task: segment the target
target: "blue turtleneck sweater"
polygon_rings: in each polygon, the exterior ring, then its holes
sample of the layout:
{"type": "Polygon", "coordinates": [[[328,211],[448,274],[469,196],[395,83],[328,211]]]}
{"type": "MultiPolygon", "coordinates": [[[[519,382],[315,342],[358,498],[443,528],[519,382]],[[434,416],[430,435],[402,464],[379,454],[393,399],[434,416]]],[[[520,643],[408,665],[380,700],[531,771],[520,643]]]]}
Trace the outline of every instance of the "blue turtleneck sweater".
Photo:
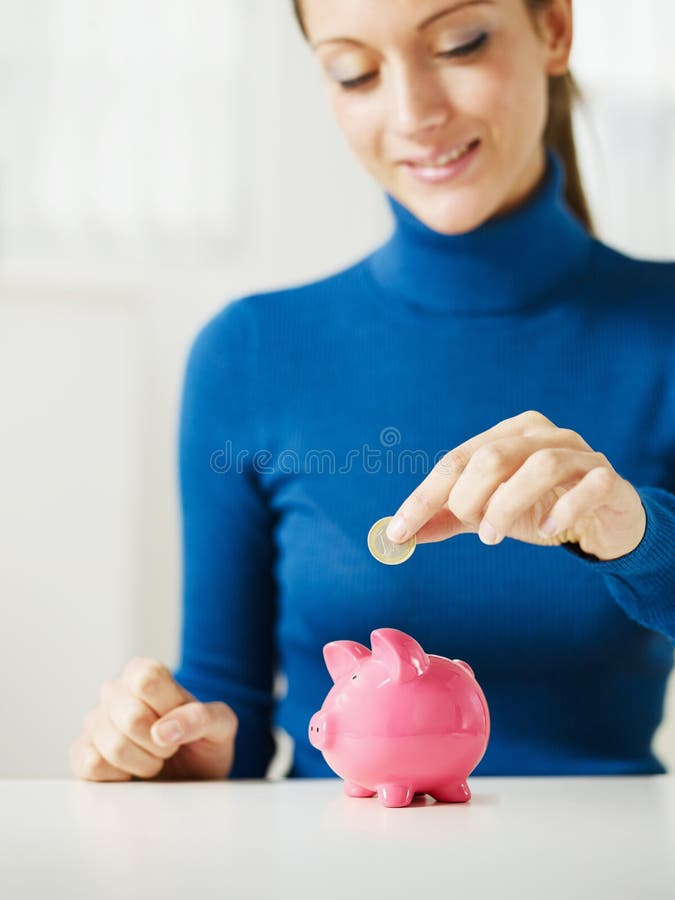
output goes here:
{"type": "Polygon", "coordinates": [[[182,655],[173,676],[202,701],[223,700],[240,718],[231,777],[263,777],[276,748],[271,726],[280,724],[295,742],[291,778],[334,774],[308,740],[308,723],[332,685],[321,654],[325,642],[353,639],[368,646],[372,629],[391,626],[412,634],[428,652],[468,661],[490,704],[492,730],[487,750],[473,775],[659,773],[665,768],[651,750],[652,735],[660,722],[675,637],[675,264],[630,259],[589,236],[564,205],[561,162],[549,152],[546,176],[523,206],[460,236],[434,232],[388,195],[395,229],[384,245],[355,264],[316,282],[232,300],[199,331],[189,354],[182,401],[179,464],[184,552],[182,655]],[[395,511],[443,453],[498,422],[529,409],[540,411],[558,426],[575,430],[638,490],[646,513],[646,533],[637,548],[617,560],[600,561],[571,544],[544,548],[511,539],[490,547],[472,533],[419,547],[402,566],[383,566],[370,555],[365,539],[372,522],[395,511]],[[286,691],[275,689],[275,673],[285,673],[286,691]]]}

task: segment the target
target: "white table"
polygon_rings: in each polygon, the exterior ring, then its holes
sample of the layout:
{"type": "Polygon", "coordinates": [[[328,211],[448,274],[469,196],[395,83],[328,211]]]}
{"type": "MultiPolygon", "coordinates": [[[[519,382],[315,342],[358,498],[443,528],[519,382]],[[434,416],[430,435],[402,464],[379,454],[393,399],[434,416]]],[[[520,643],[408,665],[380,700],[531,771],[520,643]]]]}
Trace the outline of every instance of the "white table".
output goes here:
{"type": "Polygon", "coordinates": [[[376,798],[355,799],[344,797],[339,779],[299,779],[267,781],[93,783],[76,780],[0,780],[0,896],[9,900],[77,900],[151,900],[174,900],[301,898],[405,898],[411,900],[454,898],[564,900],[673,900],[675,896],[675,775],[590,778],[469,778],[473,799],[467,804],[442,804],[421,796],[408,808],[384,808],[376,798]]]}

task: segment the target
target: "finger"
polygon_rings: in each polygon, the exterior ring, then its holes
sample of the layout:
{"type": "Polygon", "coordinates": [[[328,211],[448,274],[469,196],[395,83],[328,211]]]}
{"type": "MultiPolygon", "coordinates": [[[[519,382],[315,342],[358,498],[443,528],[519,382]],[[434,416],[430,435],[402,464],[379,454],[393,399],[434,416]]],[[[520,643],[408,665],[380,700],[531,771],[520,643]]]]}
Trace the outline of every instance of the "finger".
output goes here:
{"type": "Polygon", "coordinates": [[[152,740],[150,732],[153,725],[158,719],[157,714],[145,703],[130,692],[125,683],[120,679],[104,682],[101,689],[101,702],[111,722],[128,738],[135,744],[154,756],[161,759],[168,759],[175,751],[175,746],[171,748],[161,747],[152,740]]]}
{"type": "Polygon", "coordinates": [[[581,519],[585,516],[592,515],[600,506],[611,503],[613,494],[625,484],[624,480],[613,469],[602,466],[598,466],[587,472],[577,485],[558,499],[548,514],[547,519],[549,526],[546,536],[553,536],[572,528],[581,519]]]}
{"type": "Polygon", "coordinates": [[[164,761],[147,752],[128,739],[110,720],[104,710],[97,708],[97,723],[91,740],[95,748],[107,762],[118,769],[144,779],[152,778],[160,772],[164,761]]]}
{"type": "Polygon", "coordinates": [[[533,527],[539,526],[546,510],[552,508],[551,493],[555,487],[581,478],[592,469],[602,466],[611,468],[605,456],[601,453],[555,448],[548,447],[537,451],[529,457],[511,478],[500,486],[488,503],[478,532],[482,542],[492,544],[499,543],[511,530],[515,522],[531,510],[534,516],[533,527]],[[539,502],[541,509],[535,508],[539,502]]]}
{"type": "Polygon", "coordinates": [[[129,661],[122,672],[121,679],[133,695],[143,702],[160,717],[183,703],[194,700],[194,696],[175,681],[169,669],[158,660],[151,658],[136,657],[129,661]]]}
{"type": "MultiPolygon", "coordinates": [[[[539,462],[541,453],[546,453],[549,448],[561,448],[593,451],[577,433],[569,429],[555,429],[555,431],[541,431],[531,436],[520,435],[492,441],[479,447],[473,454],[449,494],[447,505],[449,509],[461,522],[472,527],[466,530],[477,530],[485,514],[486,506],[501,483],[507,483],[515,473],[533,457],[539,462]]],[[[534,475],[538,470],[538,464],[534,469],[534,475]]]]}
{"type": "Polygon", "coordinates": [[[109,764],[100,754],[93,745],[84,735],[80,735],[71,744],[69,750],[69,757],[71,769],[77,777],[94,781],[131,781],[132,775],[109,764]]]}
{"type": "Polygon", "coordinates": [[[401,505],[396,512],[386,531],[387,537],[396,542],[400,542],[417,533],[445,504],[452,489],[475,451],[484,444],[505,437],[521,434],[528,434],[534,431],[555,428],[554,424],[542,414],[535,411],[529,411],[507,419],[464,442],[444,455],[434,466],[431,471],[401,505]]]}
{"type": "Polygon", "coordinates": [[[182,705],[154,724],[151,730],[152,739],[159,744],[170,742],[182,744],[193,742],[201,739],[220,745],[228,743],[235,736],[238,725],[238,720],[233,710],[224,703],[218,701],[203,703],[197,701],[182,705]]]}
{"type": "Polygon", "coordinates": [[[459,534],[474,531],[472,527],[468,526],[463,523],[448,509],[446,505],[418,530],[415,537],[417,543],[425,543],[442,541],[459,534]]]}

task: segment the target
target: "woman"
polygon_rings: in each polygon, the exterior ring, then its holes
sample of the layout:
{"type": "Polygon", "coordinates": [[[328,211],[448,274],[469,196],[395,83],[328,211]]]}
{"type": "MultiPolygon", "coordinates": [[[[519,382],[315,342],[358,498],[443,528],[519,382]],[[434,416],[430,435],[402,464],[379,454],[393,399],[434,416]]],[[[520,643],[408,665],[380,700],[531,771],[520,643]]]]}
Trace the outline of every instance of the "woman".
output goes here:
{"type": "Polygon", "coordinates": [[[491,739],[474,775],[663,773],[649,745],[660,720],[675,635],[675,306],[675,265],[632,260],[594,239],[575,160],[568,67],[572,31],[571,0],[371,0],[297,0],[298,21],[319,62],[334,114],[357,159],[385,191],[396,225],[387,243],[354,265],[317,282],[231,302],[201,330],[189,355],[181,414],[180,461],[184,540],[183,659],[174,673],[155,660],[133,659],[119,678],[106,684],[70,754],[75,774],[97,780],[163,777],[263,777],[275,750],[271,724],[282,725],[296,743],[291,776],[331,776],[332,772],[307,738],[308,721],[332,685],[321,656],[324,642],[349,638],[368,645],[371,629],[389,625],[411,633],[429,652],[469,661],[491,705],[491,739]],[[373,521],[394,511],[401,526],[393,541],[415,533],[420,547],[403,566],[382,566],[367,551],[364,539],[373,521]],[[273,690],[277,670],[287,677],[287,695],[278,701],[273,690]]]}

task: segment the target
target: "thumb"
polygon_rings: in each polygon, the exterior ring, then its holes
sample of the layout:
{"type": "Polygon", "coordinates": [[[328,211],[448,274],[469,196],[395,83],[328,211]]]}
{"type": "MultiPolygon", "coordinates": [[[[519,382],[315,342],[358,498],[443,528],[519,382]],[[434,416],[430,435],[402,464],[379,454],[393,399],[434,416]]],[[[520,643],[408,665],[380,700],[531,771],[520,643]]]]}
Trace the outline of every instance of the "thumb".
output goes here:
{"type": "Polygon", "coordinates": [[[176,708],[154,723],[150,732],[152,740],[162,746],[173,744],[184,744],[204,739],[217,744],[225,744],[232,740],[237,728],[237,719],[234,711],[223,702],[217,701],[206,703],[197,701],[185,703],[176,708]]]}

